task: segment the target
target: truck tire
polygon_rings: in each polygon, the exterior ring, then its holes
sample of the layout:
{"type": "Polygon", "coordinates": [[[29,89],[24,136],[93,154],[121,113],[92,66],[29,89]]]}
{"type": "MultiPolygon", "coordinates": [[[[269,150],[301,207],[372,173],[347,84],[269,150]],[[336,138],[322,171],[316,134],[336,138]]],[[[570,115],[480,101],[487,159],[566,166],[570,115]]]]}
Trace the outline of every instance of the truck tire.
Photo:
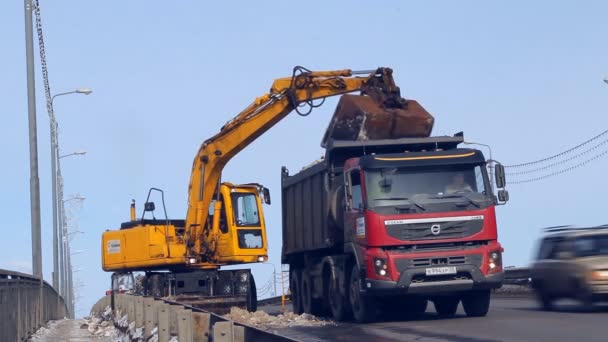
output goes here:
{"type": "Polygon", "coordinates": [[[328,288],[327,292],[327,297],[329,309],[332,316],[334,320],[339,321],[343,321],[349,318],[350,314],[349,308],[349,304],[346,297],[341,294],[339,282],[337,278],[332,277],[331,272],[326,272],[324,279],[324,283],[326,283],[328,288]]]}
{"type": "Polygon", "coordinates": [[[249,274],[249,280],[246,306],[247,304],[247,311],[252,312],[253,312],[257,311],[257,291],[253,274],[249,274]]]}
{"type": "Polygon", "coordinates": [[[455,296],[449,296],[445,297],[439,297],[433,300],[434,305],[437,313],[440,317],[444,317],[445,318],[454,316],[457,310],[460,299],[455,296]]]}
{"type": "Polygon", "coordinates": [[[489,290],[482,291],[476,291],[463,295],[462,302],[465,313],[470,317],[481,317],[486,316],[489,310],[491,296],[489,290]]]}
{"type": "Polygon", "coordinates": [[[295,268],[291,273],[290,280],[290,286],[291,298],[293,309],[294,314],[302,314],[303,312],[301,293],[300,285],[301,271],[295,268]]]}
{"type": "Polygon", "coordinates": [[[312,295],[313,290],[310,277],[306,271],[302,271],[300,281],[301,298],[302,308],[305,313],[312,314],[314,315],[315,304],[312,295]]]}
{"type": "Polygon", "coordinates": [[[300,284],[301,296],[300,294],[302,308],[303,312],[307,313],[312,315],[319,316],[323,314],[323,309],[321,300],[313,297],[313,280],[311,275],[306,271],[302,271],[301,274],[301,286],[300,284]]]}
{"type": "Polygon", "coordinates": [[[354,319],[359,323],[366,323],[371,321],[375,318],[376,312],[376,303],[374,298],[368,297],[361,294],[361,280],[359,272],[359,268],[355,263],[350,271],[349,294],[349,300],[354,319]]]}

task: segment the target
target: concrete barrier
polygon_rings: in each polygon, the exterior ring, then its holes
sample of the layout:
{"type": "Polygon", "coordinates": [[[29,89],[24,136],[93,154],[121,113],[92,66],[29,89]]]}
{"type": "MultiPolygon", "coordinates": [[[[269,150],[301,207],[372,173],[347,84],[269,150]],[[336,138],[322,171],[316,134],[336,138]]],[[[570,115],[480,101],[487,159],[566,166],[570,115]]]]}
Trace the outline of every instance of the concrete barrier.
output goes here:
{"type": "MultiPolygon", "coordinates": [[[[143,328],[145,339],[151,336],[153,329],[158,329],[158,342],[168,342],[172,336],[177,336],[180,342],[205,342],[209,341],[228,342],[265,341],[274,342],[295,340],[280,335],[228,320],[219,315],[186,305],[159,299],[123,294],[116,294],[114,300],[114,308],[112,312],[116,323],[121,316],[127,315],[129,321],[135,322],[135,329],[143,328]]],[[[93,307],[91,311],[92,315],[102,315],[113,302],[109,295],[100,299],[93,307]]]]}

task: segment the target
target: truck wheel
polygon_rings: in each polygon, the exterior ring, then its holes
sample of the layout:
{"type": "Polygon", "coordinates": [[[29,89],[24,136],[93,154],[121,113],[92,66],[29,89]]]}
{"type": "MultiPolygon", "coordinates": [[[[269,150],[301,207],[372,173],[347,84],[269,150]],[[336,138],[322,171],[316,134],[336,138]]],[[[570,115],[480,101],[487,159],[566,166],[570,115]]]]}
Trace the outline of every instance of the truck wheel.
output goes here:
{"type": "Polygon", "coordinates": [[[462,302],[465,313],[470,317],[481,317],[486,316],[489,310],[490,302],[490,293],[489,289],[484,291],[477,291],[466,294],[462,297],[462,302]]]}
{"type": "Polygon", "coordinates": [[[336,321],[342,321],[347,319],[350,313],[348,309],[349,307],[346,298],[340,292],[339,283],[338,279],[334,279],[329,273],[325,279],[328,284],[328,298],[329,306],[331,314],[336,321]]]}
{"type": "Polygon", "coordinates": [[[257,311],[257,291],[253,274],[249,273],[249,282],[247,296],[247,309],[249,312],[253,312],[257,311]]]}
{"type": "Polygon", "coordinates": [[[300,289],[301,291],[301,298],[302,308],[304,312],[309,314],[313,314],[313,304],[312,291],[310,279],[306,272],[302,272],[301,275],[300,289]]]}
{"type": "Polygon", "coordinates": [[[290,284],[291,298],[293,309],[294,314],[302,314],[303,310],[301,298],[300,281],[301,275],[300,270],[295,269],[291,274],[290,279],[290,284]]]}
{"type": "Polygon", "coordinates": [[[546,290],[542,284],[539,284],[536,289],[536,294],[539,302],[541,306],[542,310],[549,311],[553,310],[553,301],[552,297],[548,294],[546,290]]]}
{"type": "Polygon", "coordinates": [[[437,312],[439,316],[444,317],[450,317],[454,316],[457,310],[460,301],[458,297],[454,296],[450,296],[448,297],[440,297],[433,300],[434,305],[437,312]]]}
{"type": "Polygon", "coordinates": [[[350,304],[354,319],[359,323],[363,323],[370,322],[374,318],[376,309],[375,300],[372,298],[367,297],[361,294],[361,280],[359,272],[359,267],[355,264],[352,268],[350,274],[349,299],[350,304]]]}

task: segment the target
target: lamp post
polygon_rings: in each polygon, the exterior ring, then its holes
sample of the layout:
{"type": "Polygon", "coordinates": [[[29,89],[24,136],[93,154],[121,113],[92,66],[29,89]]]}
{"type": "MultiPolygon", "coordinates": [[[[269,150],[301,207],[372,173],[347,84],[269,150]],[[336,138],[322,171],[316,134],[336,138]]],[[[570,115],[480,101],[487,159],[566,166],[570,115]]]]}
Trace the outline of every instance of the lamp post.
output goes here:
{"type": "MultiPolygon", "coordinates": [[[[62,274],[64,278],[63,285],[64,300],[68,305],[72,319],[74,316],[73,294],[72,271],[71,256],[77,254],[81,253],[85,250],[74,251],[76,252],[70,252],[70,248],[69,233],[67,229],[65,211],[65,203],[72,201],[82,201],[86,199],[84,197],[78,195],[65,199],[60,200],[61,209],[62,237],[64,262],[64,271],[62,274]]],[[[60,188],[60,196],[63,197],[63,180],[60,174],[59,176],[60,188]]]]}
{"type": "Polygon", "coordinates": [[[60,244],[59,219],[60,211],[59,213],[58,203],[60,199],[58,196],[57,190],[58,182],[57,175],[59,167],[59,161],[57,157],[59,149],[58,142],[58,125],[54,113],[54,99],[59,96],[77,93],[87,95],[93,92],[87,88],[78,88],[77,90],[57,94],[51,97],[50,124],[51,148],[51,169],[52,193],[53,201],[52,200],[53,213],[53,287],[58,288],[60,283],[59,279],[60,275],[60,262],[59,264],[60,244]]]}

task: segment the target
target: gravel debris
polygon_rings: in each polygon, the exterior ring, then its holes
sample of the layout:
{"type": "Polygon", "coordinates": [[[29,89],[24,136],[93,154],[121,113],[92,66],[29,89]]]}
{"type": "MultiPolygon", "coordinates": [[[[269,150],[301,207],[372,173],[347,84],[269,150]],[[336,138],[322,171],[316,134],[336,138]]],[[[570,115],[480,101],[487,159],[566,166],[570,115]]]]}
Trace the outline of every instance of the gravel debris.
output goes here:
{"type": "Polygon", "coordinates": [[[335,325],[335,322],[322,319],[306,313],[299,315],[292,312],[287,312],[274,316],[270,315],[263,311],[250,312],[240,308],[232,307],[229,314],[224,315],[225,318],[244,324],[245,324],[266,330],[278,328],[316,326],[335,325]]]}

